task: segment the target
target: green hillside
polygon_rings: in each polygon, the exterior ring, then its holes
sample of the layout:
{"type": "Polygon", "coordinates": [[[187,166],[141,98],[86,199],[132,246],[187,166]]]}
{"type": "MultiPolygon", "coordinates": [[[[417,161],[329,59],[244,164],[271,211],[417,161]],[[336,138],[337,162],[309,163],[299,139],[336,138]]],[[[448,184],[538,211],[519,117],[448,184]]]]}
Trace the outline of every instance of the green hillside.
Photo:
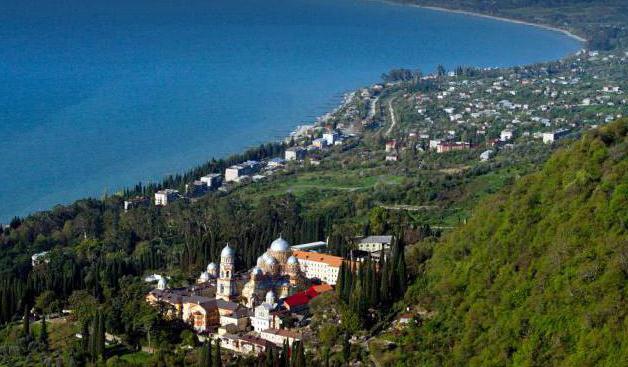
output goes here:
{"type": "Polygon", "coordinates": [[[396,355],[404,366],[414,361],[415,365],[536,366],[628,366],[628,328],[626,299],[628,272],[628,160],[626,156],[628,145],[628,119],[624,119],[585,135],[582,139],[555,153],[540,172],[521,178],[509,189],[482,202],[466,225],[452,233],[435,249],[424,276],[415,283],[406,295],[406,302],[416,308],[426,308],[416,325],[406,329],[397,339],[401,345],[396,355]]]}

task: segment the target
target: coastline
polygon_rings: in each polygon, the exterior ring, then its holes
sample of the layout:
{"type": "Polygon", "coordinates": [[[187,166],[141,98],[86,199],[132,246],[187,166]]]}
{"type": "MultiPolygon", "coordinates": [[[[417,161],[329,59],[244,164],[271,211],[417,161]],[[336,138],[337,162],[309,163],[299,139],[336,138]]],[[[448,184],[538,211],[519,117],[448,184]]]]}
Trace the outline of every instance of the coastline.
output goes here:
{"type": "MultiPolygon", "coordinates": [[[[469,16],[486,18],[501,21],[535,27],[555,32],[559,32],[583,44],[588,41],[587,40],[567,30],[544,24],[528,22],[521,20],[484,14],[470,11],[433,6],[427,6],[415,4],[397,2],[393,0],[368,0],[399,6],[408,6],[442,12],[455,13],[469,16]]],[[[315,118],[311,123],[315,126],[321,126],[334,114],[350,103],[351,98],[361,87],[345,92],[341,101],[334,108],[315,118]]],[[[290,139],[299,129],[302,125],[295,125],[289,133],[276,139],[271,140],[268,142],[282,142],[290,139]]],[[[16,215],[14,216],[24,218],[39,212],[43,212],[51,210],[53,206],[42,210],[33,211],[23,215],[16,215]]],[[[64,203],[58,203],[54,205],[70,205],[81,198],[64,203]]],[[[221,157],[212,157],[212,159],[220,159],[227,158],[229,155],[221,157]]],[[[184,174],[197,166],[194,166],[188,169],[183,169],[184,174]]],[[[86,197],[99,198],[96,196],[88,196],[86,197]]],[[[156,180],[159,182],[166,177],[156,180]]],[[[7,223],[0,222],[0,224],[8,224],[8,220],[7,223]]],[[[372,84],[378,83],[374,80],[372,84]]],[[[526,65],[524,63],[516,65],[526,65]]],[[[560,58],[564,59],[566,55],[560,58]]],[[[126,188],[120,188],[121,191],[126,188]]]]}
{"type": "Polygon", "coordinates": [[[555,26],[539,23],[535,23],[517,19],[499,16],[484,14],[472,11],[434,6],[421,5],[415,4],[397,2],[390,0],[368,0],[371,1],[376,1],[399,6],[406,6],[436,11],[452,13],[489,19],[524,25],[531,26],[547,30],[561,33],[584,44],[588,41],[588,40],[571,32],[571,31],[555,26]]]}

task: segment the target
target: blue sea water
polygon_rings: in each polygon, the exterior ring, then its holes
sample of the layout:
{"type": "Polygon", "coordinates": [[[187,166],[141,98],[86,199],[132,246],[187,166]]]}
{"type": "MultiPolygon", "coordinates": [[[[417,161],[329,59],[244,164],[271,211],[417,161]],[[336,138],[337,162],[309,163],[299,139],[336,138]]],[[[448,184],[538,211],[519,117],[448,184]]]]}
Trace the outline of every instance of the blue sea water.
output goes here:
{"type": "Polygon", "coordinates": [[[378,81],[380,74],[396,67],[418,68],[429,73],[439,64],[452,68],[458,65],[505,66],[555,59],[581,48],[579,43],[563,34],[538,28],[478,17],[357,0],[0,0],[0,222],[87,196],[99,196],[142,181],[154,181],[168,174],[180,172],[214,157],[223,156],[285,135],[299,124],[310,121],[339,102],[341,93],[378,81]]]}

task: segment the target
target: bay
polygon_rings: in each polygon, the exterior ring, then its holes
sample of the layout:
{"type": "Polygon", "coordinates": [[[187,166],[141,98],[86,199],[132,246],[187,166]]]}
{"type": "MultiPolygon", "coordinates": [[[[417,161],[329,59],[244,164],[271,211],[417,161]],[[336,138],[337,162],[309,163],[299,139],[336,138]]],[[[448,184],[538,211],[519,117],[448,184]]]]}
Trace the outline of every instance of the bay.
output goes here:
{"type": "Polygon", "coordinates": [[[380,74],[398,66],[432,72],[439,63],[449,68],[462,65],[499,67],[557,59],[582,47],[579,42],[563,33],[526,25],[466,15],[360,0],[178,0],[48,0],[0,1],[0,222],[87,196],[100,196],[140,182],[155,181],[166,175],[181,172],[214,157],[221,157],[254,145],[283,137],[299,124],[309,122],[339,102],[342,93],[379,81],[380,74]]]}

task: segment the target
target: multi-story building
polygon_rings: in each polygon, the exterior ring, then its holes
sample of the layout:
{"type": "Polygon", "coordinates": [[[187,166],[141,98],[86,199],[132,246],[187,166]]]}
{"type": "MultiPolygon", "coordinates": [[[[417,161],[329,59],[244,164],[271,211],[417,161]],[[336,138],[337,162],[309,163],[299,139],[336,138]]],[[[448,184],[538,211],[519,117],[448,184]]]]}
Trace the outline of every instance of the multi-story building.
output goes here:
{"type": "Polygon", "coordinates": [[[217,173],[213,173],[207,175],[200,178],[200,181],[206,184],[207,188],[211,190],[217,189],[220,186],[222,179],[221,175],[217,173]]]}
{"type": "Polygon", "coordinates": [[[179,190],[169,189],[164,189],[166,190],[161,190],[156,192],[154,196],[155,198],[155,205],[160,206],[165,206],[177,200],[181,197],[178,191],[179,190]]]}
{"type": "Polygon", "coordinates": [[[259,171],[261,167],[260,163],[256,161],[247,161],[240,164],[231,166],[225,170],[225,181],[229,182],[236,181],[239,177],[251,175],[259,171]]]}
{"type": "Polygon", "coordinates": [[[466,142],[441,142],[437,145],[436,149],[438,153],[443,153],[453,151],[467,150],[471,148],[470,144],[466,142]]]}
{"type": "Polygon", "coordinates": [[[369,236],[360,240],[358,243],[358,250],[364,251],[370,253],[371,255],[388,251],[392,243],[393,236],[389,235],[382,235],[378,236],[369,236]]]}
{"type": "Polygon", "coordinates": [[[146,197],[136,197],[124,201],[124,211],[126,212],[131,209],[144,205],[148,205],[150,203],[150,199],[146,197]]]}
{"type": "Polygon", "coordinates": [[[294,160],[300,160],[304,159],[306,154],[306,150],[300,147],[293,147],[285,150],[285,158],[287,161],[294,160]]]}
{"type": "Polygon", "coordinates": [[[282,346],[286,340],[288,345],[292,345],[296,341],[300,341],[302,336],[298,333],[291,330],[283,329],[276,329],[270,328],[260,332],[260,337],[278,346],[282,346]]]}
{"type": "Polygon", "coordinates": [[[335,144],[337,140],[341,137],[340,136],[337,132],[333,131],[334,132],[324,133],[322,137],[326,142],[327,145],[331,146],[335,144]]]}
{"type": "Polygon", "coordinates": [[[560,129],[553,132],[543,133],[542,137],[543,141],[543,142],[547,144],[552,143],[560,139],[569,134],[570,130],[568,129],[560,129]]]}
{"type": "Polygon", "coordinates": [[[318,279],[331,285],[335,285],[338,277],[339,271],[343,261],[342,257],[325,254],[295,250],[293,250],[293,256],[295,256],[299,263],[301,269],[307,278],[314,279],[318,279]]]}

